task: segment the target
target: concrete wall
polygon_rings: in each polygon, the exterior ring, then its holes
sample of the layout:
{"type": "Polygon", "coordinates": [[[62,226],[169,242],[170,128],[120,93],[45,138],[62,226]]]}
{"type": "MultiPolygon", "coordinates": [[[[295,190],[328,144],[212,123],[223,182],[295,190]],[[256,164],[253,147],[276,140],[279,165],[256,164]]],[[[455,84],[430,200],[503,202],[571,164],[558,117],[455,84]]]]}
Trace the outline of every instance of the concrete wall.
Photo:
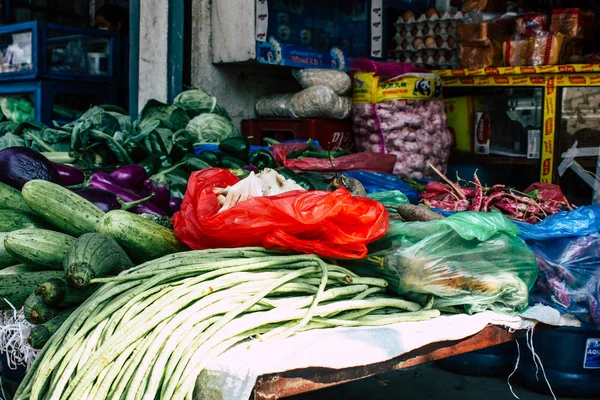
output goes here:
{"type": "MultiPolygon", "coordinates": [[[[197,0],[192,0],[192,33],[191,82],[193,86],[202,88],[212,94],[229,112],[238,127],[241,119],[254,117],[254,102],[257,96],[265,94],[297,91],[300,87],[291,76],[290,69],[286,68],[247,64],[222,64],[216,65],[212,63],[212,55],[211,0],[197,0]]],[[[240,14],[237,18],[244,18],[240,14]]],[[[212,0],[216,2],[220,0],[212,0]]]]}

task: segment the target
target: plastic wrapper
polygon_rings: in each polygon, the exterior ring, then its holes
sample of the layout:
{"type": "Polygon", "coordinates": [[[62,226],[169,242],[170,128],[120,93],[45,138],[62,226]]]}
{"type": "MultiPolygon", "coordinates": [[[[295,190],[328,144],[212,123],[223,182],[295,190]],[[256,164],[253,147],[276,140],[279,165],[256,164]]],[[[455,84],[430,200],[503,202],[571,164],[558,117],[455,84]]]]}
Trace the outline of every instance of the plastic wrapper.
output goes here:
{"type": "Polygon", "coordinates": [[[404,74],[386,80],[372,72],[363,72],[354,74],[355,85],[353,104],[353,129],[358,151],[397,155],[393,173],[402,177],[417,179],[435,176],[428,164],[432,165],[441,170],[446,171],[452,139],[448,129],[444,103],[441,99],[441,81],[435,74],[404,74]]]}
{"type": "Polygon", "coordinates": [[[419,200],[419,192],[415,189],[407,184],[399,178],[391,174],[358,170],[344,173],[348,177],[356,179],[363,185],[367,193],[375,193],[385,191],[400,191],[406,196],[411,203],[417,203],[419,200]]]}
{"type": "Polygon", "coordinates": [[[313,86],[295,94],[280,94],[264,96],[258,98],[255,105],[256,112],[259,116],[266,117],[316,118],[343,119],[350,117],[351,105],[351,98],[338,96],[331,87],[323,86],[313,86]]]}
{"type": "Polygon", "coordinates": [[[528,64],[533,66],[550,65],[555,65],[559,63],[561,54],[562,44],[563,46],[564,35],[557,33],[541,32],[529,38],[528,55],[528,64]]]}
{"type": "Polygon", "coordinates": [[[560,33],[568,37],[574,38],[579,37],[583,37],[583,18],[581,10],[576,8],[569,8],[567,9],[554,9],[552,13],[550,31],[554,33],[560,33]]]}
{"type": "Polygon", "coordinates": [[[397,190],[390,190],[386,191],[373,192],[367,195],[368,198],[375,200],[383,204],[387,208],[389,212],[396,213],[397,211],[397,207],[401,205],[410,203],[407,197],[401,191],[397,190]]]}
{"type": "Polygon", "coordinates": [[[336,172],[359,170],[363,170],[379,172],[392,172],[396,162],[396,155],[390,154],[381,154],[373,152],[366,152],[358,153],[337,157],[332,160],[320,158],[304,157],[300,159],[288,159],[287,155],[293,150],[301,151],[309,145],[306,144],[279,144],[271,146],[271,151],[278,164],[299,171],[307,171],[336,172]]]}
{"type": "Polygon", "coordinates": [[[494,62],[494,49],[491,45],[483,45],[464,43],[460,43],[460,67],[464,69],[477,69],[486,68],[492,66],[494,62]]]}
{"type": "Polygon", "coordinates": [[[504,42],[502,47],[503,61],[504,66],[523,66],[527,65],[528,57],[529,39],[516,39],[512,38],[514,39],[509,39],[504,42]]]}
{"type": "Polygon", "coordinates": [[[585,323],[600,324],[600,309],[598,305],[600,298],[600,206],[582,206],[570,212],[561,212],[550,216],[536,225],[517,223],[521,231],[520,235],[527,243],[538,259],[539,275],[535,285],[531,292],[530,305],[541,303],[552,307],[562,312],[574,315],[585,323]]]}
{"type": "Polygon", "coordinates": [[[254,246],[262,246],[343,259],[364,258],[367,254],[367,244],[384,236],[389,226],[387,209],[380,203],[367,198],[354,197],[343,187],[333,192],[317,191],[293,191],[274,196],[253,197],[222,212],[214,188],[224,188],[235,184],[241,180],[225,169],[212,168],[192,173],[180,210],[174,215],[172,223],[177,237],[192,249],[223,248],[254,246]]]}
{"type": "Polygon", "coordinates": [[[292,108],[292,99],[295,94],[276,94],[272,95],[262,96],[256,100],[255,109],[257,115],[263,117],[288,117],[292,118],[296,117],[292,108]]]}
{"type": "Polygon", "coordinates": [[[367,259],[348,263],[361,274],[383,277],[390,283],[389,289],[401,295],[431,295],[435,296],[434,307],[463,307],[470,314],[490,309],[497,312],[515,314],[528,307],[528,294],[537,277],[536,259],[523,240],[517,238],[518,230],[508,219],[498,212],[485,213],[463,212],[437,221],[404,223],[392,220],[387,235],[370,246],[371,251],[367,259]]]}
{"type": "Polygon", "coordinates": [[[546,27],[547,23],[545,18],[543,14],[537,13],[527,13],[517,18],[517,33],[523,37],[529,37],[541,32],[547,31],[546,27]]]}
{"type": "Polygon", "coordinates": [[[312,86],[294,95],[291,102],[293,113],[300,118],[320,118],[343,119],[349,116],[351,107],[350,102],[343,100],[343,98],[337,95],[334,90],[326,86],[312,86]]]}
{"type": "Polygon", "coordinates": [[[303,69],[299,70],[294,70],[292,74],[304,89],[315,86],[325,86],[329,87],[337,94],[341,96],[348,94],[352,88],[352,84],[350,76],[344,72],[328,69],[303,69]]]}

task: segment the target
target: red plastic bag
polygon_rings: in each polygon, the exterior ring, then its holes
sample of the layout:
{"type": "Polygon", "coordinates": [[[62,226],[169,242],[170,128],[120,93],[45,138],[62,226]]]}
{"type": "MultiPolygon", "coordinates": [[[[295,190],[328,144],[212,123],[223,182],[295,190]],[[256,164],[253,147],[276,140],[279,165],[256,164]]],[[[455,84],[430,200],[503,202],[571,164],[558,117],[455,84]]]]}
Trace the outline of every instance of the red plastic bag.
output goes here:
{"type": "Polygon", "coordinates": [[[302,253],[316,254],[325,257],[355,259],[367,256],[367,244],[385,235],[389,226],[388,212],[382,204],[368,198],[354,197],[343,187],[334,192],[316,191],[295,191],[274,196],[254,197],[219,213],[220,207],[214,188],[234,185],[240,180],[225,169],[212,168],[192,173],[180,211],[175,214],[172,221],[177,237],[192,249],[223,248],[255,246],[292,250],[302,253]]]}
{"type": "Polygon", "coordinates": [[[300,143],[285,143],[271,146],[271,151],[275,159],[279,164],[291,169],[303,171],[327,171],[331,172],[336,171],[348,171],[361,170],[390,173],[392,172],[396,163],[396,155],[392,154],[383,154],[371,152],[364,152],[338,157],[332,160],[326,159],[306,157],[299,159],[288,159],[286,155],[293,150],[301,151],[309,146],[308,144],[300,143]]]}
{"type": "Polygon", "coordinates": [[[552,201],[556,201],[561,203],[570,204],[561,189],[560,186],[552,184],[546,183],[537,182],[530,185],[524,192],[527,193],[537,192],[537,197],[539,200],[552,201]]]}

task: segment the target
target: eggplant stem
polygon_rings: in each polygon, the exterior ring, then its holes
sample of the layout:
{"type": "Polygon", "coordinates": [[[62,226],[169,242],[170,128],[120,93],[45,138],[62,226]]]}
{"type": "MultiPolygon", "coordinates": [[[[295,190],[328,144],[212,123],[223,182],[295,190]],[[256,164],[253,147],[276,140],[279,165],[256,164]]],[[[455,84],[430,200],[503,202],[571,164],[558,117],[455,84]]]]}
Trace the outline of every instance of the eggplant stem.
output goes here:
{"type": "Polygon", "coordinates": [[[121,205],[121,209],[126,211],[131,209],[150,200],[154,197],[154,193],[152,193],[152,194],[144,198],[135,201],[129,202],[124,202],[120,196],[117,196],[117,202],[121,205]]]}

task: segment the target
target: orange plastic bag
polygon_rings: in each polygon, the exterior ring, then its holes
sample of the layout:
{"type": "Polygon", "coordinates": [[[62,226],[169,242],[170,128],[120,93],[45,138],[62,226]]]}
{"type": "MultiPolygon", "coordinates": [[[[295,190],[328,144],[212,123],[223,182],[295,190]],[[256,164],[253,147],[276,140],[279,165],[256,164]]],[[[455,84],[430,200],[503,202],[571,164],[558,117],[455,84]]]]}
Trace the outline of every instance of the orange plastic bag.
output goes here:
{"type": "Polygon", "coordinates": [[[384,236],[389,226],[388,212],[381,203],[367,198],[354,197],[343,187],[333,192],[317,191],[294,191],[274,196],[254,197],[220,213],[220,205],[213,189],[234,185],[240,180],[227,170],[212,168],[192,173],[180,211],[174,214],[172,222],[177,237],[192,249],[223,248],[255,246],[292,250],[302,253],[316,254],[325,257],[353,259],[364,258],[367,254],[367,244],[384,236]]]}

